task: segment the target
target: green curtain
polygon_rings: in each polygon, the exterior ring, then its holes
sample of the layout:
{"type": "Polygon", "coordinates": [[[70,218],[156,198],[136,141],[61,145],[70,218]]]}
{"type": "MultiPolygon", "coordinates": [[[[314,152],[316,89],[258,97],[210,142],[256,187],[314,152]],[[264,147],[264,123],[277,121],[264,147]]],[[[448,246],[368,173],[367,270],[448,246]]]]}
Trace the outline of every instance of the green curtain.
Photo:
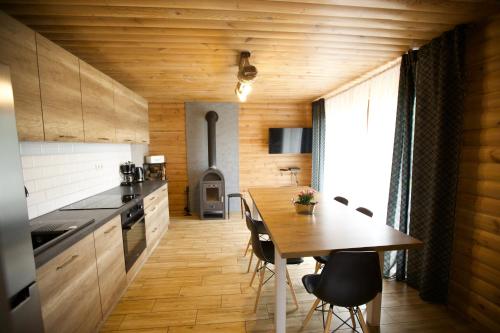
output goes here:
{"type": "Polygon", "coordinates": [[[458,178],[458,170],[463,116],[465,35],[465,26],[460,26],[451,31],[445,33],[422,47],[418,53],[416,80],[416,102],[410,220],[410,235],[420,239],[425,243],[422,249],[409,251],[408,258],[407,283],[419,289],[421,297],[425,300],[436,302],[446,302],[448,291],[449,273],[451,262],[455,214],[455,203],[458,178]]]}
{"type": "Polygon", "coordinates": [[[320,99],[312,103],[312,127],[313,131],[312,154],[312,173],[311,186],[318,191],[322,190],[322,183],[324,171],[325,147],[325,99],[320,99]]]}
{"type": "MultiPolygon", "coordinates": [[[[387,225],[397,229],[404,233],[408,233],[410,198],[411,170],[412,165],[413,125],[414,118],[417,51],[409,51],[407,54],[403,55],[401,60],[397,110],[396,118],[392,165],[389,194],[387,220],[387,225]]],[[[406,251],[397,251],[397,254],[386,252],[384,260],[384,275],[389,278],[391,269],[396,265],[396,280],[404,280],[406,277],[406,251]]]]}

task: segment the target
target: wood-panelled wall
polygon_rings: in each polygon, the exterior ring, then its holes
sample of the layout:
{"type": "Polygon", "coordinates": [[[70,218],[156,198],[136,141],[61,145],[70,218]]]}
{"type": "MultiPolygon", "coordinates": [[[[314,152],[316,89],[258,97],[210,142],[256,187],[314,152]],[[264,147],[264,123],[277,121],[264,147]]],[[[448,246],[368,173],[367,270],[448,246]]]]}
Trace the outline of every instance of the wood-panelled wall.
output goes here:
{"type": "Polygon", "coordinates": [[[174,104],[149,104],[150,145],[149,150],[149,154],[164,154],[167,160],[167,168],[169,203],[170,214],[176,216],[183,215],[186,204],[186,196],[185,192],[187,184],[186,151],[185,130],[185,112],[183,103],[178,103],[174,104]]]}
{"type": "Polygon", "coordinates": [[[279,170],[280,168],[297,167],[301,169],[298,178],[300,185],[310,184],[311,174],[311,154],[268,154],[268,128],[275,127],[311,127],[311,104],[297,104],[293,103],[287,104],[266,103],[262,104],[245,103],[240,105],[239,133],[240,141],[240,185],[241,191],[246,191],[248,187],[259,186],[270,186],[291,185],[290,174],[286,172],[282,174],[279,170]]]}
{"type": "MultiPolygon", "coordinates": [[[[240,161],[240,184],[241,192],[252,186],[277,186],[290,184],[290,176],[289,172],[280,173],[279,169],[293,166],[301,168],[298,178],[300,184],[309,184],[311,176],[311,154],[286,154],[272,155],[268,154],[268,127],[311,127],[311,104],[281,104],[272,103],[258,104],[246,103],[240,105],[239,133],[240,141],[239,149],[240,161]]],[[[186,203],[185,189],[187,185],[185,126],[185,112],[183,103],[169,104],[160,104],[150,103],[149,107],[150,143],[150,154],[164,154],[167,159],[167,175],[169,179],[169,196],[170,214],[179,216],[183,214],[186,203]]]]}
{"type": "Polygon", "coordinates": [[[500,17],[497,16],[471,30],[468,40],[466,57],[467,77],[465,104],[464,131],[456,214],[454,249],[449,294],[449,304],[451,308],[476,323],[484,331],[500,332],[500,115],[500,17]]]}

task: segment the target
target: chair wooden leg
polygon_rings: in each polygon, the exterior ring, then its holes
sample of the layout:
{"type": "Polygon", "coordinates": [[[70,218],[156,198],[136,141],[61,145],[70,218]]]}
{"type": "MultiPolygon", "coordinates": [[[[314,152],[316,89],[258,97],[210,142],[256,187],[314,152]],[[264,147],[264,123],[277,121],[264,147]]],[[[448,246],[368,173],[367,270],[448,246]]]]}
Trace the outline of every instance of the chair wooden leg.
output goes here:
{"type": "Polygon", "coordinates": [[[261,269],[260,274],[259,284],[257,292],[256,299],[254,307],[254,314],[257,310],[257,309],[260,297],[261,291],[264,281],[265,272],[266,268],[266,264],[265,263],[261,269]]]}
{"type": "Polygon", "coordinates": [[[314,302],[304,321],[302,325],[302,328],[305,328],[308,323],[312,317],[313,314],[320,301],[321,300],[317,298],[314,302]]]}
{"type": "Polygon", "coordinates": [[[317,262],[316,263],[314,274],[317,274],[321,267],[321,263],[317,262]]]}
{"type": "Polygon", "coordinates": [[[286,273],[288,284],[289,284],[292,296],[293,299],[297,309],[299,308],[298,302],[296,296],[295,291],[293,287],[292,280],[291,282],[290,276],[288,270],[289,269],[286,269],[286,273]]]}
{"type": "Polygon", "coordinates": [[[362,314],[361,308],[360,310],[359,307],[357,313],[359,322],[363,333],[369,333],[369,330],[367,325],[362,314]]]}
{"type": "Polygon", "coordinates": [[[250,256],[249,263],[247,269],[247,273],[249,273],[251,267],[253,256],[254,254],[252,249],[252,251],[250,256]]]}
{"type": "Polygon", "coordinates": [[[352,326],[355,330],[356,328],[356,322],[354,314],[353,308],[349,308],[350,318],[351,318],[352,326]]]}
{"type": "Polygon", "coordinates": [[[259,269],[261,262],[260,258],[257,262],[255,269],[250,282],[250,287],[252,286],[254,279],[256,275],[258,269],[259,269]]]}
{"type": "Polygon", "coordinates": [[[331,322],[332,320],[333,308],[330,308],[328,312],[328,314],[324,331],[324,333],[329,333],[330,331],[331,322]]]}
{"type": "Polygon", "coordinates": [[[250,236],[245,252],[244,256],[246,256],[251,245],[251,236],[250,236]]]}

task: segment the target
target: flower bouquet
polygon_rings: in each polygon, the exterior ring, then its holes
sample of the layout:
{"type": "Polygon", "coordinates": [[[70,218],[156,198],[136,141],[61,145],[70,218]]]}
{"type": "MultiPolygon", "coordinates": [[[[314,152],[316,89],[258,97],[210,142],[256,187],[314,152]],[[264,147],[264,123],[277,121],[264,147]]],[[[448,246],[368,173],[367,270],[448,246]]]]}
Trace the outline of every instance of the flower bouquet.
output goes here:
{"type": "Polygon", "coordinates": [[[298,193],[297,197],[294,202],[295,209],[298,214],[313,215],[316,204],[314,200],[315,191],[311,189],[308,190],[304,190],[298,193]]]}

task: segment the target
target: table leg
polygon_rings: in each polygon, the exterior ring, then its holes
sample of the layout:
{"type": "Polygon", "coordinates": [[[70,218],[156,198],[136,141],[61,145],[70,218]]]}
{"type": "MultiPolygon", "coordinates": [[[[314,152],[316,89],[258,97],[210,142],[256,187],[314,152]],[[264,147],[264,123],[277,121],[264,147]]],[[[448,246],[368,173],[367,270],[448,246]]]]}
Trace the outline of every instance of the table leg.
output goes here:
{"type": "MultiPolygon", "coordinates": [[[[376,297],[372,301],[367,304],[367,324],[371,326],[380,326],[381,310],[382,294],[378,293],[376,297]]],[[[381,269],[381,273],[383,274],[384,260],[384,251],[378,252],[379,258],[379,264],[381,269]]]]}
{"type": "Polygon", "coordinates": [[[286,329],[286,259],[282,257],[275,246],[275,319],[275,333],[285,333],[286,329]]]}

